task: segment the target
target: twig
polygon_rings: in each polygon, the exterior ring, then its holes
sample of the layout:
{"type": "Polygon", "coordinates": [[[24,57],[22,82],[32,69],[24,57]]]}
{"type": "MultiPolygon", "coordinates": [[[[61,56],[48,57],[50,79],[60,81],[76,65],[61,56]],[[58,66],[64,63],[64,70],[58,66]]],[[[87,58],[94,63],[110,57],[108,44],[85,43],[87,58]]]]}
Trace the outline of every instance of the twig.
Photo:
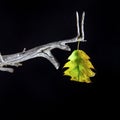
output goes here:
{"type": "Polygon", "coordinates": [[[55,67],[57,69],[59,68],[59,64],[58,62],[53,55],[52,56],[51,50],[57,48],[64,50],[69,51],[71,50],[69,46],[68,47],[67,43],[73,43],[78,41],[78,37],[79,39],[79,41],[85,42],[84,37],[84,31],[83,27],[84,23],[84,14],[85,14],[83,11],[81,26],[81,34],[82,34],[80,38],[79,23],[78,12],[76,12],[77,24],[77,36],[71,39],[61,40],[62,41],[53,42],[43,45],[33,48],[29,50],[24,49],[22,52],[17,53],[9,55],[1,55],[0,53],[0,70],[3,71],[12,72],[14,71],[13,68],[4,67],[7,66],[17,66],[17,67],[21,65],[22,65],[21,62],[31,59],[38,57],[43,57],[49,60],[55,67]]]}

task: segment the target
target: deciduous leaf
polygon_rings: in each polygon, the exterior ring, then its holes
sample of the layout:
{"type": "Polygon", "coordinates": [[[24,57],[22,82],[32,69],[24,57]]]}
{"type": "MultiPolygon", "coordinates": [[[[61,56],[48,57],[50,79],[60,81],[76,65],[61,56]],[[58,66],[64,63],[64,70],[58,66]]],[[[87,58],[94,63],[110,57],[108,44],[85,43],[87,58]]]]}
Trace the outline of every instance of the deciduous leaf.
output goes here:
{"type": "Polygon", "coordinates": [[[95,75],[95,73],[91,70],[95,68],[94,67],[90,61],[89,62],[90,57],[82,50],[74,50],[70,56],[68,58],[69,61],[65,64],[63,68],[68,68],[68,69],[64,71],[64,75],[70,76],[71,78],[71,80],[80,82],[84,82],[89,83],[91,82],[90,77],[96,76],[95,75]]]}

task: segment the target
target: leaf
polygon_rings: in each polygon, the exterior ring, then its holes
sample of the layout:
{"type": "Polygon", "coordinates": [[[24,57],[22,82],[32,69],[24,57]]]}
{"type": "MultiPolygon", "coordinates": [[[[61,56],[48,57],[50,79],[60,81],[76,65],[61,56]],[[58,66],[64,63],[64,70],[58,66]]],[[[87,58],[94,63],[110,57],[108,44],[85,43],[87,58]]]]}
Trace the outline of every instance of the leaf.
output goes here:
{"type": "Polygon", "coordinates": [[[79,82],[82,82],[91,83],[90,77],[94,77],[95,75],[95,73],[91,70],[95,68],[94,67],[90,61],[89,62],[90,57],[82,50],[74,50],[70,56],[68,58],[69,61],[65,64],[63,68],[68,68],[68,69],[64,71],[64,75],[72,77],[71,78],[71,80],[79,82]]]}

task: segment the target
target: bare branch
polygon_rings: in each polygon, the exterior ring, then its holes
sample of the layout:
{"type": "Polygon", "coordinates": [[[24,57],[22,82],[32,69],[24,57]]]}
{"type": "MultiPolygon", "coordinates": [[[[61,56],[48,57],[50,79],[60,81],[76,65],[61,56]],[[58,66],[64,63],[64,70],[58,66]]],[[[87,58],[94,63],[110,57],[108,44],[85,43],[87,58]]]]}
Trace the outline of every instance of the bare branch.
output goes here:
{"type": "Polygon", "coordinates": [[[77,35],[80,36],[79,23],[79,15],[77,11],[76,13],[76,18],[77,22],[76,20],[77,24],[77,35]]]}
{"type": "Polygon", "coordinates": [[[85,13],[84,11],[82,15],[81,26],[81,34],[82,32],[81,38],[84,39],[84,23],[85,13]]]}
{"type": "Polygon", "coordinates": [[[0,53],[0,70],[2,71],[13,72],[13,70],[14,69],[10,68],[4,66],[14,66],[18,67],[18,66],[22,65],[21,62],[31,59],[38,57],[43,57],[49,60],[55,67],[57,69],[59,68],[59,64],[58,62],[52,54],[51,51],[53,49],[58,48],[62,50],[69,51],[71,50],[69,46],[66,44],[71,43],[73,43],[78,41],[78,37],[79,37],[79,41],[85,42],[84,37],[84,31],[83,27],[84,23],[84,14],[86,13],[83,13],[82,20],[82,24],[81,22],[82,28],[81,26],[82,35],[80,38],[79,25],[79,19],[78,12],[76,12],[77,24],[77,36],[71,39],[61,40],[62,41],[53,42],[43,45],[33,48],[29,50],[27,50],[24,48],[25,49],[21,52],[9,55],[3,55],[3,57],[0,53]]]}

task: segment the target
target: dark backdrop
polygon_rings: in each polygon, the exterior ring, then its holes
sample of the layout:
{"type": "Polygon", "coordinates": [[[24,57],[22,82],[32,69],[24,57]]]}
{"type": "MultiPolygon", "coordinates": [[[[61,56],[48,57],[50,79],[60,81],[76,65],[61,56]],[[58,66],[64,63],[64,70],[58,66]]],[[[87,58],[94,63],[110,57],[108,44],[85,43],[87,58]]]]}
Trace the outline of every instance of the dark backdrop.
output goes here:
{"type": "MultiPolygon", "coordinates": [[[[5,72],[0,71],[0,107],[4,114],[12,112],[11,116],[12,115],[21,117],[22,115],[31,116],[39,116],[39,114],[43,112],[48,113],[70,113],[74,112],[79,113],[79,116],[91,114],[90,116],[94,116],[97,112],[98,115],[102,113],[106,115],[107,110],[111,111],[114,110],[110,107],[116,105],[117,97],[115,94],[119,93],[118,92],[119,74],[119,56],[120,58],[119,49],[118,30],[119,26],[118,9],[116,1],[112,2],[92,0],[64,1],[59,1],[27,1],[16,1],[0,2],[0,50],[1,54],[9,54],[19,52],[24,48],[28,49],[51,42],[74,37],[76,34],[76,19],[75,12],[78,11],[80,18],[84,10],[86,14],[85,19],[85,37],[88,41],[85,43],[81,43],[81,48],[91,57],[91,61],[96,69],[96,76],[90,80],[94,83],[90,84],[80,83],[70,81],[68,77],[63,76],[63,66],[71,52],[63,51],[55,48],[52,52],[57,59],[60,63],[61,67],[57,71],[52,64],[47,60],[43,58],[38,58],[23,62],[23,66],[18,68],[14,67],[15,71],[13,74],[5,72]]],[[[72,43],[74,44],[70,44],[72,50],[76,49],[76,43],[72,43]]]]}

